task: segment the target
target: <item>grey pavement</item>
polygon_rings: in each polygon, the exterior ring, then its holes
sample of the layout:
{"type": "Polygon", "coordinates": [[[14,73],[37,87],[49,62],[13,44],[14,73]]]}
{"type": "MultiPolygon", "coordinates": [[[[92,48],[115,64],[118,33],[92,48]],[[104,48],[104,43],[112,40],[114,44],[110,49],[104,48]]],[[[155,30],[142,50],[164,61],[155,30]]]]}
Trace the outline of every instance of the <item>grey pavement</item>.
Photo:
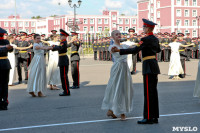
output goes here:
{"type": "MultiPolygon", "coordinates": [[[[80,61],[80,80],[81,82],[80,89],[71,90],[71,97],[59,97],[58,94],[63,91],[59,90],[51,90],[47,89],[46,93],[46,97],[42,98],[37,97],[33,99],[26,91],[26,85],[24,84],[9,87],[9,106],[8,111],[0,111],[0,132],[11,133],[169,133],[173,132],[173,127],[194,127],[198,128],[198,132],[200,132],[200,98],[193,98],[193,90],[195,83],[198,64],[198,60],[193,60],[189,62],[186,62],[187,72],[186,78],[181,80],[171,80],[167,74],[169,65],[168,61],[159,63],[161,71],[159,78],[158,88],[159,98],[160,115],[159,124],[147,125],[138,125],[136,122],[142,118],[143,110],[143,88],[141,68],[142,63],[137,63],[137,74],[132,76],[133,80],[134,93],[133,110],[131,113],[127,114],[127,121],[113,120],[107,117],[105,110],[101,110],[101,106],[106,86],[110,76],[110,69],[112,65],[112,62],[102,61],[95,61],[90,57],[86,57],[80,61]]],[[[72,84],[71,71],[69,71],[69,76],[70,84],[72,84]]]]}

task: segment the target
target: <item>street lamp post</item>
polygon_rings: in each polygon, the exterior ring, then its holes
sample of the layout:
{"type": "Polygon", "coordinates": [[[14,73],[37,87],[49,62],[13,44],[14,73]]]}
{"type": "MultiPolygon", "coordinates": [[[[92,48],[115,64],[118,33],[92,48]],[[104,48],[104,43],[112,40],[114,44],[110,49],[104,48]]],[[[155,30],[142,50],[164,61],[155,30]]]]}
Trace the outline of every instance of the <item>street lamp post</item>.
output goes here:
{"type": "Polygon", "coordinates": [[[196,18],[198,22],[198,39],[199,37],[199,22],[200,16],[196,16],[196,18]]]}
{"type": "Polygon", "coordinates": [[[16,5],[16,0],[15,1],[15,34],[17,34],[17,24],[16,20],[17,18],[16,5]]]}
{"type": "Polygon", "coordinates": [[[82,2],[81,0],[78,0],[78,5],[74,4],[72,7],[72,0],[68,0],[68,3],[71,8],[74,8],[74,26],[73,24],[74,28],[74,31],[76,31],[76,28],[75,27],[77,26],[76,21],[76,8],[79,8],[82,2]]]}

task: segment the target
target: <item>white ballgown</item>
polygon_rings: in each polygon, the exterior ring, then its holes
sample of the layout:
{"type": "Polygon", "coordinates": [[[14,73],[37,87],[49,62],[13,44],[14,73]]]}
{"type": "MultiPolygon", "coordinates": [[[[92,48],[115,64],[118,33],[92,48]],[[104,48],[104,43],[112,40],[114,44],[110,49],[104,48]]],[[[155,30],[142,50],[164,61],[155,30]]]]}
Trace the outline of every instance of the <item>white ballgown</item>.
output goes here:
{"type": "MultiPolygon", "coordinates": [[[[58,61],[59,57],[58,55],[58,51],[54,51],[50,50],[49,53],[49,61],[47,69],[47,83],[50,85],[57,85],[61,84],[60,75],[60,71],[58,65],[58,61]]],[[[61,43],[59,42],[48,41],[50,45],[50,46],[54,45],[58,45],[61,43]]]]}
{"type": "MultiPolygon", "coordinates": [[[[13,85],[13,83],[15,79],[14,76],[15,78],[15,58],[14,49],[12,52],[8,52],[8,58],[10,62],[11,66],[10,72],[9,75],[9,81],[8,85],[13,85]]],[[[10,45],[15,47],[17,45],[11,44],[10,45]]]]}
{"type": "MultiPolygon", "coordinates": [[[[199,59],[198,66],[198,70],[196,79],[195,84],[193,96],[196,97],[200,97],[200,61],[199,59]]],[[[200,49],[200,44],[199,47],[200,49]]]]}
{"type": "MultiPolygon", "coordinates": [[[[114,62],[112,66],[110,74],[110,78],[108,82],[108,84],[106,88],[104,97],[103,101],[102,106],[101,108],[104,110],[112,110],[114,114],[124,114],[129,112],[132,111],[133,90],[132,83],[132,78],[127,63],[127,55],[120,55],[119,52],[115,52],[117,53],[112,53],[113,59],[114,57],[114,62]]],[[[111,51],[111,48],[114,46],[118,47],[120,50],[120,48],[118,45],[114,44],[109,47],[109,51],[111,51]]],[[[121,45],[122,49],[126,49],[130,47],[126,45],[121,45]]]]}
{"type": "Polygon", "coordinates": [[[180,57],[179,48],[181,44],[182,43],[175,42],[170,43],[169,45],[171,48],[171,53],[169,67],[168,75],[174,76],[175,75],[184,74],[184,72],[180,61],[180,57]]]}
{"type": "Polygon", "coordinates": [[[38,49],[40,50],[36,50],[35,47],[38,46],[43,46],[42,43],[34,43],[33,47],[34,55],[34,56],[28,68],[29,72],[30,70],[29,75],[27,89],[28,92],[33,92],[37,93],[40,92],[44,92],[45,89],[46,91],[46,69],[44,57],[44,50],[38,49]]]}

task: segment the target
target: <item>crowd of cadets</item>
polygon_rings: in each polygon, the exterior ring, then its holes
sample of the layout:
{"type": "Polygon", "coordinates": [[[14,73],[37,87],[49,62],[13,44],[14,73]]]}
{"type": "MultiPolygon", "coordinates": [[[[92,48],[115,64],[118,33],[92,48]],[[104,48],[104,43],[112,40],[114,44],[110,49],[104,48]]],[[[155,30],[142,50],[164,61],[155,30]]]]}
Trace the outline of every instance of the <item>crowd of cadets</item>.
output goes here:
{"type": "MultiPolygon", "coordinates": [[[[172,42],[172,38],[175,36],[177,36],[179,41],[181,43],[184,45],[190,44],[193,43],[196,45],[189,47],[179,50],[186,56],[186,61],[190,61],[191,57],[193,59],[198,59],[199,57],[199,49],[198,45],[200,44],[200,38],[190,38],[190,33],[187,33],[185,36],[183,33],[179,33],[176,35],[176,33],[175,32],[171,33],[171,34],[167,32],[163,33],[158,33],[154,34],[159,40],[161,51],[160,53],[157,53],[156,57],[159,62],[169,62],[170,60],[171,48],[167,45],[172,42]]],[[[112,59],[111,55],[112,56],[108,50],[109,46],[113,44],[113,42],[111,38],[109,37],[105,37],[94,41],[93,46],[94,56],[94,60],[107,61],[113,60],[112,59]]],[[[126,41],[127,35],[130,35],[130,40],[136,43],[138,43],[139,42],[141,38],[145,37],[145,35],[146,34],[142,33],[139,35],[136,34],[138,33],[130,34],[130,31],[129,34],[123,34],[122,32],[122,42],[125,41],[126,41]]],[[[136,56],[137,62],[139,61],[140,63],[142,56],[141,58],[141,53],[139,53],[133,58],[133,60],[136,56]]]]}

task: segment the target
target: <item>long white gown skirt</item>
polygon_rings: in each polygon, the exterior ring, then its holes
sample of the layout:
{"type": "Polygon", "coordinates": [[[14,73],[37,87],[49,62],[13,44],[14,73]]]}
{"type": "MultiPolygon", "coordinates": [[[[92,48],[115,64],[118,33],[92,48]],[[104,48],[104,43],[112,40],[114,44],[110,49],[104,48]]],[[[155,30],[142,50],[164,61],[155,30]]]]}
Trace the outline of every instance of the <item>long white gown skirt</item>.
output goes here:
{"type": "MultiPolygon", "coordinates": [[[[200,97],[200,61],[199,59],[198,66],[198,70],[196,79],[195,84],[193,96],[196,97],[200,97]]],[[[200,49],[200,44],[199,47],[200,49]]]]}
{"type": "Polygon", "coordinates": [[[38,43],[34,43],[33,49],[34,53],[34,56],[28,68],[29,72],[29,77],[28,81],[27,90],[29,92],[33,92],[37,93],[41,91],[41,92],[45,92],[43,91],[46,90],[46,69],[44,57],[44,50],[36,50],[35,47],[38,46],[42,46],[42,43],[36,44],[38,43]]]}
{"type": "Polygon", "coordinates": [[[168,75],[174,76],[175,75],[184,74],[184,72],[180,61],[180,57],[179,48],[181,44],[176,42],[172,42],[174,43],[170,43],[169,45],[171,48],[172,53],[171,51],[171,53],[169,66],[168,75]]]}
{"type": "Polygon", "coordinates": [[[14,79],[15,75],[15,55],[13,50],[12,52],[8,53],[8,58],[10,62],[11,66],[10,72],[9,75],[9,81],[8,85],[13,85],[14,80],[15,78],[14,79]]]}
{"type": "MultiPolygon", "coordinates": [[[[127,55],[119,55],[119,53],[112,53],[114,60],[114,62],[112,66],[110,74],[110,78],[107,85],[103,101],[102,106],[101,108],[104,110],[112,110],[114,114],[118,115],[120,114],[124,114],[129,112],[132,111],[133,92],[132,82],[132,78],[127,63],[127,55]]],[[[130,46],[124,45],[122,45],[123,50],[124,49],[129,47],[130,46]]],[[[113,46],[117,46],[119,48],[118,46],[114,44],[109,47],[109,51],[113,46]]]]}
{"type": "MultiPolygon", "coordinates": [[[[49,54],[49,61],[47,69],[47,81],[48,85],[57,85],[61,84],[60,75],[60,73],[58,65],[58,60],[59,56],[58,55],[58,51],[51,51],[50,49],[49,54]]],[[[55,42],[49,41],[49,42],[51,46],[54,45],[59,45],[59,42],[55,42]]]]}

